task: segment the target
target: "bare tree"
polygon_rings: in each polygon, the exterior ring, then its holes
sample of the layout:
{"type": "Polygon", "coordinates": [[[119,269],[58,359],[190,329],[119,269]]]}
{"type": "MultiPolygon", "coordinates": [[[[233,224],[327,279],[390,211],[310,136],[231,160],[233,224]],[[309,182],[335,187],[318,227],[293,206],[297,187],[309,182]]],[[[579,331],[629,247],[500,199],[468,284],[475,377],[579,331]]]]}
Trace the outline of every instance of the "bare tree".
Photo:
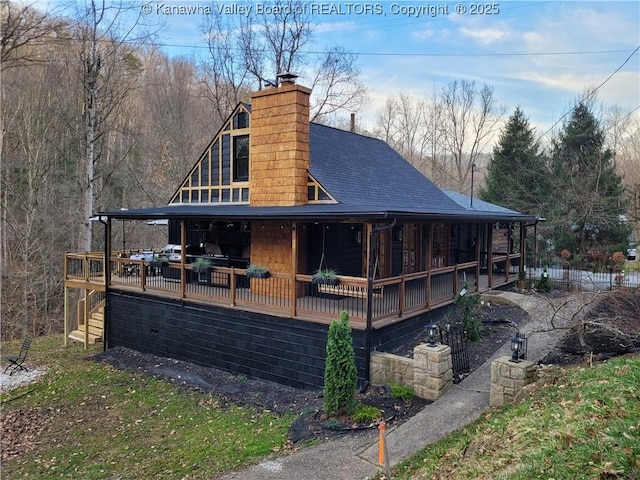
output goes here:
{"type": "Polygon", "coordinates": [[[105,0],[87,0],[83,5],[78,5],[77,15],[78,23],[75,35],[79,42],[78,57],[78,71],[84,91],[83,115],[84,119],[84,162],[81,171],[81,181],[83,220],[78,248],[83,251],[92,251],[92,225],[90,219],[96,210],[98,179],[100,174],[99,163],[104,145],[104,136],[109,128],[109,121],[123,105],[124,100],[135,86],[135,70],[139,68],[133,52],[133,43],[140,40],[136,33],[141,15],[139,5],[121,3],[107,4],[105,0]]]}
{"type": "Polygon", "coordinates": [[[341,112],[358,112],[367,94],[365,87],[357,80],[361,70],[357,65],[357,56],[348,52],[342,47],[334,47],[321,58],[314,69],[313,78],[310,85],[314,93],[312,97],[311,112],[311,121],[321,121],[328,124],[335,115],[341,112]]]}
{"type": "Polygon", "coordinates": [[[128,194],[145,192],[138,199],[138,205],[156,205],[166,203],[176,187],[185,176],[211,139],[212,135],[221,125],[221,119],[218,112],[213,111],[203,99],[209,92],[204,84],[197,81],[196,66],[192,60],[183,58],[170,59],[160,52],[153,52],[144,57],[145,68],[144,77],[145,88],[141,95],[136,97],[139,102],[135,107],[140,114],[136,118],[137,130],[145,133],[139,141],[144,162],[127,162],[125,169],[127,175],[132,181],[128,194]]]}
{"type": "Polygon", "coordinates": [[[66,131],[65,117],[76,105],[63,84],[52,85],[47,79],[59,77],[65,68],[59,57],[54,56],[47,62],[12,69],[4,74],[4,86],[10,90],[2,112],[6,134],[2,137],[6,144],[2,165],[2,218],[3,300],[2,304],[3,326],[3,338],[40,334],[53,330],[59,323],[46,320],[55,309],[56,297],[60,294],[62,277],[59,253],[71,247],[67,240],[72,237],[69,205],[62,202],[69,188],[63,175],[66,131]]]}
{"type": "Polygon", "coordinates": [[[497,107],[493,94],[493,89],[485,84],[478,90],[474,81],[463,80],[450,82],[442,91],[440,97],[442,106],[441,129],[441,135],[444,142],[445,152],[448,161],[452,162],[455,176],[455,189],[462,192],[468,191],[470,184],[470,174],[473,166],[483,153],[487,153],[490,146],[495,140],[495,135],[501,125],[501,120],[505,112],[505,108],[497,107]]]}
{"type": "Polygon", "coordinates": [[[0,38],[0,69],[4,70],[38,62],[44,62],[47,58],[47,50],[38,47],[50,42],[57,36],[56,32],[64,26],[64,21],[51,11],[43,12],[30,5],[25,5],[7,0],[0,0],[0,30],[2,34],[0,38]]]}
{"type": "MultiPolygon", "coordinates": [[[[238,53],[236,33],[232,28],[226,28],[221,15],[211,15],[207,17],[208,23],[204,26],[206,35],[209,54],[209,60],[203,64],[203,74],[205,78],[201,83],[207,87],[210,100],[220,121],[226,118],[239,102],[248,99],[249,87],[248,71],[244,61],[238,53]]],[[[254,35],[249,30],[248,35],[254,35]]]]}
{"type": "Polygon", "coordinates": [[[203,67],[203,80],[208,86],[212,101],[221,118],[226,117],[239,101],[246,100],[249,91],[262,88],[269,84],[275,84],[277,75],[286,72],[294,72],[308,81],[307,85],[313,88],[311,115],[312,121],[329,120],[339,111],[358,111],[366,95],[366,90],[360,82],[356,56],[347,52],[341,47],[334,47],[321,54],[310,53],[304,49],[312,41],[313,25],[308,10],[302,0],[278,0],[272,4],[272,15],[258,15],[255,8],[247,18],[218,14],[209,16],[203,30],[208,42],[210,59],[203,67]]]}
{"type": "Polygon", "coordinates": [[[627,212],[627,218],[634,226],[636,233],[636,238],[640,238],[640,116],[637,111],[628,112],[616,106],[605,109],[602,115],[603,127],[607,146],[615,153],[618,172],[622,175],[627,194],[629,198],[629,206],[627,212]]]}
{"type": "Polygon", "coordinates": [[[448,185],[451,174],[450,169],[444,159],[442,153],[444,149],[442,136],[440,126],[442,122],[443,112],[443,106],[438,96],[437,92],[434,88],[432,92],[425,102],[425,108],[423,114],[424,135],[426,140],[425,151],[427,158],[427,162],[425,166],[425,171],[428,177],[436,184],[444,188],[448,185]]]}

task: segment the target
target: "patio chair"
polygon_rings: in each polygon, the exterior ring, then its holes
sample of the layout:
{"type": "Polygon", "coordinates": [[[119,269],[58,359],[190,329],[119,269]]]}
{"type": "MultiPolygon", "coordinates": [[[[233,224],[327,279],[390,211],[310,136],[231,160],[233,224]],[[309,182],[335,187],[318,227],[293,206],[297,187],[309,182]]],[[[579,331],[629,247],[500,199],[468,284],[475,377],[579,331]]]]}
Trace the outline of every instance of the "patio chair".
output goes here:
{"type": "Polygon", "coordinates": [[[20,352],[16,355],[6,355],[1,358],[10,362],[4,372],[5,374],[10,368],[11,370],[10,377],[17,370],[23,370],[27,372],[29,371],[23,364],[26,358],[31,343],[31,339],[26,338],[23,342],[20,352]]]}

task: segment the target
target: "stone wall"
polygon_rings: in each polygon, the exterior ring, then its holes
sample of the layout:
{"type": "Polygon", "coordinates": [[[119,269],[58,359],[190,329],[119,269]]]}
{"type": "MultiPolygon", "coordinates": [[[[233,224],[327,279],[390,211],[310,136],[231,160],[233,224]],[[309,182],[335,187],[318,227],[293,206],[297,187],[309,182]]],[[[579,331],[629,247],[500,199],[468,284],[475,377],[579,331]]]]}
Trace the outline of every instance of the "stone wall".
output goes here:
{"type": "Polygon", "coordinates": [[[522,359],[519,363],[512,362],[509,356],[504,356],[499,358],[492,362],[491,367],[491,376],[490,405],[493,407],[499,407],[513,402],[524,386],[534,382],[537,370],[537,366],[533,363],[522,359]]]}
{"type": "Polygon", "coordinates": [[[435,400],[444,394],[453,384],[453,378],[451,354],[451,348],[445,345],[437,345],[433,347],[424,344],[415,347],[413,359],[382,352],[373,352],[371,358],[371,383],[381,385],[396,384],[411,387],[418,397],[430,400],[435,400]]]}

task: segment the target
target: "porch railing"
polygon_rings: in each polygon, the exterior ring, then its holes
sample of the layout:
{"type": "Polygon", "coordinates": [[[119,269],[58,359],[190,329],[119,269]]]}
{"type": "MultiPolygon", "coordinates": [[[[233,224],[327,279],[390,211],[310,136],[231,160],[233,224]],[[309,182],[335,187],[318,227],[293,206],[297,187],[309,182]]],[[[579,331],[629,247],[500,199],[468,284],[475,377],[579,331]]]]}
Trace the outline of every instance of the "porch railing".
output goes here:
{"type": "Polygon", "coordinates": [[[105,285],[104,264],[104,255],[101,253],[89,253],[83,254],[67,253],[65,257],[64,274],[64,278],[66,283],[74,282],[95,285],[99,287],[105,285]]]}
{"type": "MultiPolygon", "coordinates": [[[[338,317],[345,309],[355,323],[365,323],[367,311],[367,279],[359,277],[340,276],[340,284],[336,287],[313,284],[311,275],[300,274],[294,275],[275,273],[264,279],[248,278],[245,269],[232,267],[214,267],[198,273],[190,265],[168,262],[162,264],[124,258],[111,257],[109,285],[176,298],[186,298],[227,307],[234,307],[278,315],[329,321],[338,317]]],[[[516,280],[519,255],[493,258],[493,284],[488,286],[479,274],[478,262],[471,262],[388,278],[374,280],[372,299],[372,320],[377,321],[414,315],[454,301],[456,295],[465,287],[472,293],[501,285],[516,280]]],[[[69,282],[105,282],[102,254],[66,254],[65,279],[69,282]]]]}

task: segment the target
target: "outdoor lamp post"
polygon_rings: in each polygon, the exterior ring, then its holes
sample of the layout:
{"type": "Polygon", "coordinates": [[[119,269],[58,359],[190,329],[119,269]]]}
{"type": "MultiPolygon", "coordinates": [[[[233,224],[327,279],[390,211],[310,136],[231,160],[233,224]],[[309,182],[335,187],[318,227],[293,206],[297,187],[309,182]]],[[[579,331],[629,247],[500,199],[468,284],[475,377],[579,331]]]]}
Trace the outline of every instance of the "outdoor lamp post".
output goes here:
{"type": "Polygon", "coordinates": [[[520,352],[522,348],[524,340],[517,332],[510,339],[511,343],[512,357],[509,361],[516,363],[520,363],[520,352]]]}
{"type": "Polygon", "coordinates": [[[436,346],[435,337],[439,328],[438,325],[433,323],[433,321],[430,321],[428,325],[426,326],[429,339],[428,346],[432,347],[436,346]]]}

